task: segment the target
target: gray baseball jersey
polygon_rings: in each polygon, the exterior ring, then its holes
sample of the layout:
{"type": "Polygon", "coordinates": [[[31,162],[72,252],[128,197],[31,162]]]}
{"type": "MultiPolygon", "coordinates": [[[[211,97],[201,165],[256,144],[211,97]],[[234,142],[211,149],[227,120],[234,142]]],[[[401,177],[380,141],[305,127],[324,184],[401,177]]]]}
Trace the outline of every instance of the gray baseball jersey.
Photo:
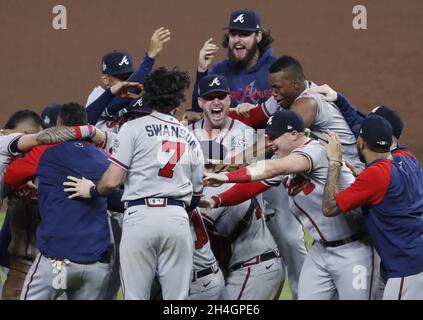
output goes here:
{"type": "Polygon", "coordinates": [[[0,136],[0,208],[2,203],[3,188],[4,190],[3,180],[4,174],[8,166],[13,159],[14,156],[20,155],[20,153],[15,153],[11,150],[11,146],[13,142],[20,138],[22,136],[21,132],[7,135],[0,136]]]}
{"type": "Polygon", "coordinates": [[[153,112],[152,114],[141,118],[135,119],[124,124],[115,139],[111,160],[116,165],[127,171],[124,193],[121,200],[126,201],[152,197],[164,197],[177,199],[189,204],[193,194],[201,194],[202,188],[202,179],[204,167],[204,159],[198,140],[177,120],[173,116],[157,112],[153,112]]]}
{"type": "MultiPolygon", "coordinates": [[[[253,145],[256,141],[256,131],[252,128],[237,120],[227,118],[225,122],[225,126],[222,130],[216,129],[216,137],[213,139],[220,144],[226,147],[227,151],[232,152],[236,154],[243,151],[253,145]]],[[[207,133],[203,128],[204,124],[204,120],[202,119],[198,121],[187,126],[190,131],[194,134],[199,141],[206,141],[211,140],[207,133]]]]}
{"type": "Polygon", "coordinates": [[[211,249],[209,238],[202,218],[200,214],[197,210],[194,210],[191,217],[190,228],[194,243],[193,268],[193,275],[190,287],[190,300],[215,300],[220,298],[224,287],[224,280],[222,272],[219,267],[216,259],[211,249]],[[212,272],[204,276],[202,274],[209,269],[212,272]]]}
{"type": "MultiPolygon", "coordinates": [[[[327,176],[328,161],[324,147],[317,140],[308,139],[306,143],[291,152],[304,155],[309,159],[311,166],[310,171],[303,173],[294,175],[290,175],[284,184],[293,200],[292,208],[294,213],[302,222],[304,226],[308,229],[315,240],[333,241],[346,238],[358,232],[362,227],[362,216],[361,209],[357,209],[347,214],[338,215],[334,217],[325,217],[322,212],[322,204],[323,194],[327,176]]],[[[341,190],[346,188],[353,183],[355,179],[351,172],[347,167],[343,166],[341,170],[340,179],[340,186],[341,190]]]]}
{"type": "MultiPolygon", "coordinates": [[[[229,263],[230,271],[227,275],[226,280],[226,286],[223,295],[223,299],[271,299],[275,298],[284,277],[284,273],[276,244],[265,223],[264,217],[261,211],[262,206],[259,208],[254,209],[247,226],[231,244],[232,253],[229,263]],[[264,257],[270,254],[272,258],[266,259],[264,257]]],[[[232,235],[235,230],[250,208],[251,201],[246,201],[238,205],[230,207],[223,207],[210,210],[207,214],[207,218],[213,223],[219,235],[228,236],[232,235]]],[[[225,191],[233,185],[231,184],[226,184],[216,188],[205,188],[204,192],[206,196],[210,197],[215,194],[225,191]]]]}
{"type": "MultiPolygon", "coordinates": [[[[359,162],[358,154],[356,148],[356,139],[339,109],[334,103],[324,101],[320,94],[314,94],[308,93],[309,89],[316,86],[312,81],[306,81],[306,89],[295,99],[297,100],[301,98],[311,98],[317,103],[317,111],[315,119],[309,129],[314,136],[320,139],[324,139],[323,132],[330,130],[338,134],[342,147],[343,159],[351,163],[357,167],[363,167],[363,163],[359,162]]],[[[265,112],[268,116],[281,109],[276,100],[271,96],[262,107],[265,112]]]]}
{"type": "MultiPolygon", "coordinates": [[[[363,223],[361,209],[333,217],[325,217],[322,212],[322,202],[325,183],[327,176],[328,161],[324,147],[316,140],[308,139],[304,144],[291,152],[301,154],[308,158],[311,166],[308,172],[265,180],[269,185],[276,184],[282,180],[291,198],[291,207],[292,211],[309,231],[315,241],[306,258],[300,276],[298,290],[298,299],[333,299],[337,297],[341,299],[368,299],[373,297],[375,292],[374,282],[378,275],[377,258],[371,245],[367,241],[358,240],[358,234],[362,231],[363,223]],[[327,247],[325,243],[345,239],[352,239],[327,247]]],[[[343,190],[355,180],[352,174],[346,167],[341,167],[340,186],[343,190]]]]}

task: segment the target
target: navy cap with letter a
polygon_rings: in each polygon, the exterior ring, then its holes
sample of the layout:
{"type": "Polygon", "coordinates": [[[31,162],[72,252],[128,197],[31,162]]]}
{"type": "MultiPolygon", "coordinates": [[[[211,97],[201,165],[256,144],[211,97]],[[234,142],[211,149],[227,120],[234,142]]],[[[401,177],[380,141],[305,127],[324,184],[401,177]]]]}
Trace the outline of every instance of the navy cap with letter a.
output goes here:
{"type": "Polygon", "coordinates": [[[62,106],[61,104],[48,104],[43,110],[41,114],[41,117],[43,121],[44,127],[45,128],[55,127],[57,123],[57,120],[58,114],[62,106]]]}
{"type": "Polygon", "coordinates": [[[133,61],[132,57],[128,52],[122,51],[113,50],[105,55],[102,59],[102,73],[110,75],[119,75],[131,73],[134,71],[133,65],[133,61]]]}
{"type": "Polygon", "coordinates": [[[238,10],[231,13],[229,23],[225,29],[232,30],[238,30],[245,31],[256,32],[260,30],[260,19],[258,15],[253,11],[248,9],[238,10]]]}
{"type": "Polygon", "coordinates": [[[289,110],[282,110],[274,113],[269,119],[265,130],[265,134],[275,137],[278,137],[286,132],[290,132],[294,131],[303,132],[305,131],[304,122],[302,118],[296,112],[289,110]]]}
{"type": "Polygon", "coordinates": [[[209,75],[202,78],[199,83],[198,90],[198,95],[202,97],[203,97],[208,94],[216,92],[221,92],[229,94],[230,92],[230,88],[227,80],[226,77],[219,75],[209,75]]]}
{"type": "Polygon", "coordinates": [[[369,145],[369,147],[373,148],[375,152],[388,152],[392,143],[393,131],[391,124],[384,118],[380,116],[376,115],[371,115],[366,118],[362,122],[360,131],[360,135],[365,142],[369,145]]]}

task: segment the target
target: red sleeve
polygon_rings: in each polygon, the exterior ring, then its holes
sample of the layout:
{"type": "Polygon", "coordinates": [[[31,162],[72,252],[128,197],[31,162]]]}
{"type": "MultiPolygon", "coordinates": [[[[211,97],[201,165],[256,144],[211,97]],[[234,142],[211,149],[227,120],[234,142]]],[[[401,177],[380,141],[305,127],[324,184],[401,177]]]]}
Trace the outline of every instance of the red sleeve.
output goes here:
{"type": "Polygon", "coordinates": [[[367,205],[378,205],[383,199],[390,182],[391,170],[391,160],[382,160],[362,171],[362,172],[351,186],[340,192],[336,196],[336,202],[343,213],[359,207],[367,205]]]}
{"type": "Polygon", "coordinates": [[[260,181],[256,181],[258,182],[242,183],[236,184],[232,187],[224,192],[212,197],[220,206],[233,206],[241,203],[252,198],[257,195],[269,189],[271,187],[267,185],[260,181]]]}
{"type": "Polygon", "coordinates": [[[406,150],[400,149],[396,149],[398,150],[391,151],[392,155],[403,156],[409,157],[411,158],[415,158],[415,156],[413,154],[406,150]]]}
{"type": "Polygon", "coordinates": [[[241,115],[239,115],[232,109],[229,110],[228,116],[233,119],[238,120],[251,127],[256,129],[265,127],[268,119],[269,119],[269,117],[265,112],[262,105],[261,104],[250,110],[250,116],[247,118],[241,115]]]}
{"type": "Polygon", "coordinates": [[[44,145],[35,147],[23,157],[15,160],[9,165],[5,173],[4,178],[4,183],[10,188],[14,191],[23,185],[32,178],[36,175],[38,164],[41,157],[45,151],[45,150],[55,145],[44,145]]]}

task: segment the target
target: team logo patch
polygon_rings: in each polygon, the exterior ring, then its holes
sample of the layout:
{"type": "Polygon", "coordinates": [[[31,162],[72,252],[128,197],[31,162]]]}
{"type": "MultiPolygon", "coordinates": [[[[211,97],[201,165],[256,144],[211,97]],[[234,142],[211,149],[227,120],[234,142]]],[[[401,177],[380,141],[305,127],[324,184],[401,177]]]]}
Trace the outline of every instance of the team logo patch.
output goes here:
{"type": "Polygon", "coordinates": [[[268,119],[267,124],[268,125],[272,125],[273,117],[275,116],[272,116],[268,119]]]}
{"type": "Polygon", "coordinates": [[[220,81],[219,81],[218,77],[215,77],[211,83],[208,85],[211,87],[215,85],[219,86],[220,85],[220,81]]]}
{"type": "Polygon", "coordinates": [[[244,23],[244,14],[241,14],[233,20],[233,22],[237,22],[239,21],[240,23],[244,23]]]}
{"type": "Polygon", "coordinates": [[[240,139],[236,137],[232,137],[231,140],[231,146],[234,147],[244,148],[245,150],[246,146],[246,140],[244,139],[240,139]]]}
{"type": "Polygon", "coordinates": [[[118,65],[121,66],[124,64],[127,65],[129,65],[129,62],[126,55],[125,55],[122,60],[118,65]]]}

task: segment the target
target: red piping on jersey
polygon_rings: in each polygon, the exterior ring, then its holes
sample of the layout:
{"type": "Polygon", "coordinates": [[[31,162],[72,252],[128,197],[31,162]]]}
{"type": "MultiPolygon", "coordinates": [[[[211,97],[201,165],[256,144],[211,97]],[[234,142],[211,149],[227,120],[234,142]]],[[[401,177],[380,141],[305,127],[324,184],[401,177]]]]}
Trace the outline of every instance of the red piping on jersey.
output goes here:
{"type": "Polygon", "coordinates": [[[401,300],[402,298],[402,294],[404,282],[404,277],[401,277],[400,283],[400,287],[398,295],[398,300],[401,300]]]}
{"type": "Polygon", "coordinates": [[[31,276],[29,283],[28,281],[26,292],[24,296],[24,300],[27,300],[27,296],[29,291],[29,287],[33,280],[34,276],[36,273],[38,269],[40,261],[41,261],[42,256],[39,252],[39,258],[34,271],[32,275],[31,276]]]}
{"type": "Polygon", "coordinates": [[[228,134],[232,128],[234,124],[235,120],[231,119],[231,122],[228,129],[227,130],[226,134],[221,138],[220,143],[221,145],[224,139],[228,134]]]}
{"type": "Polygon", "coordinates": [[[305,212],[294,200],[294,205],[308,218],[316,230],[323,241],[327,241],[320,230],[317,225],[314,221],[310,216],[310,215],[305,212]]]}
{"type": "Polygon", "coordinates": [[[241,300],[240,299],[244,291],[248,280],[250,275],[251,269],[251,267],[248,267],[247,272],[247,274],[243,284],[240,292],[237,298],[237,300],[241,300]]]}
{"type": "Polygon", "coordinates": [[[129,170],[129,167],[128,167],[119,161],[112,157],[110,157],[110,161],[114,162],[116,164],[126,170],[129,170]]]}
{"type": "Polygon", "coordinates": [[[173,122],[165,120],[150,114],[151,115],[146,115],[152,117],[158,120],[171,124],[175,125],[179,125],[180,127],[180,124],[176,122],[173,122]]]}

